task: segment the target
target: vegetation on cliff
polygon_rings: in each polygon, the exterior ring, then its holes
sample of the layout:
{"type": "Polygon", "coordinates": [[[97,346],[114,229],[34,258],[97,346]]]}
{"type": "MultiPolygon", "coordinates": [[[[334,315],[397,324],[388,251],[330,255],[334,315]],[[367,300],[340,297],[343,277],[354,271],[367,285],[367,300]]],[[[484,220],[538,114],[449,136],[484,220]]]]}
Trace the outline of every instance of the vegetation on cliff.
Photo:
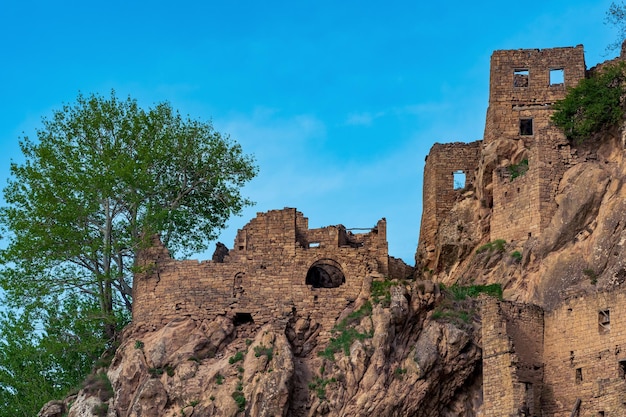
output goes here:
{"type": "Polygon", "coordinates": [[[624,113],[623,97],[625,93],[625,86],[626,78],[624,61],[618,64],[610,65],[593,74],[590,78],[586,78],[580,81],[576,87],[570,89],[566,97],[554,104],[554,112],[551,120],[565,133],[569,140],[579,143],[588,139],[594,135],[615,125],[623,119],[624,113]]]}

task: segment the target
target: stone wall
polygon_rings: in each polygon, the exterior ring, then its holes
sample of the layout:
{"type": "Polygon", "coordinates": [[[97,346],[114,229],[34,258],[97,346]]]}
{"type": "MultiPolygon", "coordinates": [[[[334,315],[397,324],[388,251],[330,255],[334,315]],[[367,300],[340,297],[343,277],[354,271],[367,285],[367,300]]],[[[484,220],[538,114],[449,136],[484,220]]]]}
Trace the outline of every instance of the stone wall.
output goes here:
{"type": "Polygon", "coordinates": [[[545,314],[545,387],[543,398],[544,416],[569,417],[578,399],[581,400],[579,417],[626,416],[626,293],[618,292],[587,295],[568,300],[555,310],[545,314]]]}
{"type": "Polygon", "coordinates": [[[565,301],[555,310],[544,313],[540,307],[497,300],[489,297],[483,297],[481,309],[483,357],[483,405],[479,416],[486,417],[519,416],[570,417],[580,399],[578,417],[626,416],[626,292],[620,291],[579,296],[565,301]]]}
{"type": "Polygon", "coordinates": [[[448,213],[458,198],[467,188],[474,187],[476,172],[480,158],[482,141],[477,141],[469,143],[463,143],[459,142],[447,144],[434,143],[427,157],[424,170],[423,201],[423,208],[417,257],[422,259],[415,264],[427,263],[434,255],[437,230],[441,221],[448,213]],[[460,188],[455,189],[454,182],[454,173],[458,171],[462,171],[465,176],[465,184],[460,188]]]}
{"type": "Polygon", "coordinates": [[[541,405],[540,401],[543,384],[543,311],[537,306],[507,302],[502,302],[490,297],[483,297],[481,310],[483,354],[483,405],[480,416],[485,417],[517,417],[521,415],[538,416],[541,405]],[[529,414],[519,414],[525,412],[529,414]]]}
{"type": "Polygon", "coordinates": [[[386,275],[390,272],[386,236],[386,221],[382,218],[369,233],[353,234],[342,226],[330,226],[318,229],[308,229],[308,219],[295,209],[288,208],[259,214],[238,232],[234,249],[220,261],[173,260],[159,241],[138,256],[138,263],[144,270],[135,276],[133,292],[133,322],[160,325],[179,317],[191,317],[197,319],[209,319],[219,315],[229,315],[237,320],[252,321],[258,325],[274,322],[280,325],[299,312],[320,323],[325,330],[330,330],[340,312],[355,301],[362,287],[364,277],[371,274],[386,275]]]}
{"type": "Polygon", "coordinates": [[[518,138],[530,141],[535,141],[533,137],[539,130],[549,125],[551,110],[550,105],[557,100],[564,98],[568,87],[574,87],[585,76],[586,70],[583,45],[573,47],[553,48],[541,50],[537,49],[502,50],[492,53],[490,68],[490,91],[484,138],[486,144],[501,137],[518,138]],[[520,119],[531,119],[533,132],[529,135],[520,135],[520,119]],[[551,73],[561,72],[562,78],[560,83],[551,82],[551,73]]]}
{"type": "MultiPolygon", "coordinates": [[[[454,170],[466,171],[468,184],[476,184],[475,174],[481,159],[481,149],[500,139],[522,141],[523,147],[528,150],[529,170],[526,175],[512,181],[506,167],[483,167],[481,190],[485,202],[492,205],[493,211],[489,226],[490,239],[521,240],[538,235],[548,224],[556,209],[554,200],[559,182],[570,158],[569,147],[563,134],[551,125],[552,103],[566,96],[567,88],[575,86],[586,74],[583,46],[543,49],[496,50],[491,56],[489,106],[487,112],[483,142],[435,144],[428,155],[424,171],[424,185],[423,210],[416,264],[422,264],[432,267],[437,231],[443,218],[450,210],[460,193],[452,187],[454,170]]],[[[505,161],[508,156],[497,155],[497,163],[505,161]]]]}
{"type": "Polygon", "coordinates": [[[561,132],[553,126],[549,126],[540,130],[537,136],[542,139],[534,144],[528,152],[528,171],[524,174],[512,179],[510,167],[501,167],[493,171],[493,200],[492,215],[490,223],[490,240],[503,239],[508,241],[517,240],[524,240],[532,236],[538,236],[548,225],[557,208],[555,200],[559,183],[564,173],[573,163],[569,143],[561,132]]]}

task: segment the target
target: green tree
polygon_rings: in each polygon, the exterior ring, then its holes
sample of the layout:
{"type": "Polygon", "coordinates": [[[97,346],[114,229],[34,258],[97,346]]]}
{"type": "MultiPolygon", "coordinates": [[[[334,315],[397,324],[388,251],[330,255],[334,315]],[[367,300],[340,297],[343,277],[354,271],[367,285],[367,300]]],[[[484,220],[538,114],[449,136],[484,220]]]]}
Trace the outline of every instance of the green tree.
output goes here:
{"type": "Polygon", "coordinates": [[[3,266],[0,281],[10,305],[21,307],[35,303],[44,304],[56,295],[81,294],[97,302],[105,337],[113,338],[116,326],[116,308],[132,309],[132,278],[135,253],[157,232],[172,253],[185,255],[206,249],[209,241],[214,239],[229,217],[252,203],[240,194],[241,187],[257,174],[254,158],[243,153],[239,145],[213,129],[211,124],[182,117],[167,103],[160,103],[147,110],[142,110],[134,99],[118,100],[113,91],[109,99],[96,95],[85,97],[79,94],[75,103],[54,112],[50,119],[43,118],[43,127],[37,131],[37,142],[24,137],[20,142],[26,163],[11,165],[12,177],[4,191],[6,206],[0,209],[0,224],[8,242],[8,247],[0,252],[0,261],[3,266]]]}
{"type": "Polygon", "coordinates": [[[571,141],[580,142],[590,138],[594,134],[615,125],[624,118],[624,110],[623,97],[625,93],[624,83],[626,82],[625,66],[623,62],[602,69],[588,78],[581,80],[576,87],[570,89],[564,99],[556,102],[553,107],[554,111],[552,118],[553,123],[562,130],[571,141]]]}
{"type": "Polygon", "coordinates": [[[0,315],[0,417],[35,416],[45,401],[50,399],[63,397],[68,391],[77,387],[102,353],[106,345],[101,329],[99,306],[86,298],[76,294],[41,306],[32,306],[19,312],[9,311],[0,315]]]}
{"type": "Polygon", "coordinates": [[[616,40],[607,46],[607,51],[613,51],[619,49],[626,38],[626,4],[623,2],[620,3],[612,2],[606,13],[605,19],[605,23],[614,26],[618,32],[616,40]]]}

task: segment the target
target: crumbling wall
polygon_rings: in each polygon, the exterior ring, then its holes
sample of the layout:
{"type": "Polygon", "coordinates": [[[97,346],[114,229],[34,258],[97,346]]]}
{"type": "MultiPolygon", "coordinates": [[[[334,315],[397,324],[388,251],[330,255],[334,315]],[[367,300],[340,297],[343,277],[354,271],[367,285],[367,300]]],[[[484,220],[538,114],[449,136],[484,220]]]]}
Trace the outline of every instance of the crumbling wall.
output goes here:
{"type": "Polygon", "coordinates": [[[447,144],[434,143],[427,157],[424,170],[423,201],[423,208],[419,242],[416,257],[416,265],[432,266],[435,252],[435,245],[437,230],[441,221],[449,212],[460,195],[468,188],[474,187],[476,171],[479,163],[482,141],[477,141],[469,143],[463,143],[459,142],[447,144]],[[455,189],[454,176],[456,171],[462,171],[465,176],[465,184],[461,187],[455,189]]]}
{"type": "Polygon", "coordinates": [[[490,68],[490,92],[484,137],[485,144],[502,137],[520,138],[532,144],[534,133],[550,124],[551,104],[565,97],[568,88],[574,86],[585,77],[586,67],[584,59],[584,50],[582,44],[575,47],[539,49],[499,50],[492,54],[490,68]],[[533,134],[523,136],[520,131],[520,119],[532,119],[533,134]],[[555,70],[561,72],[563,82],[559,83],[550,82],[555,70]]]}
{"type": "Polygon", "coordinates": [[[274,323],[279,326],[300,311],[329,331],[340,312],[356,299],[363,285],[363,278],[370,274],[388,275],[389,271],[385,219],[381,220],[367,233],[348,236],[344,226],[332,226],[309,230],[307,219],[293,208],[260,213],[237,233],[234,249],[219,262],[172,259],[165,248],[157,242],[138,257],[138,264],[143,271],[135,276],[133,292],[133,322],[160,325],[179,317],[190,317],[201,320],[221,315],[249,318],[257,324],[274,323]],[[332,271],[331,275],[343,274],[343,280],[334,280],[338,286],[329,289],[326,281],[315,281],[321,275],[326,276],[328,271],[332,271]],[[319,285],[307,284],[307,278],[319,285]]]}
{"type": "Polygon", "coordinates": [[[578,399],[581,399],[579,416],[626,416],[626,293],[620,291],[585,295],[568,300],[558,308],[545,314],[545,387],[543,395],[543,404],[544,416],[569,417],[578,399]]]}
{"type": "Polygon", "coordinates": [[[523,240],[530,236],[537,236],[548,224],[556,209],[554,200],[559,182],[570,160],[569,149],[565,136],[551,125],[552,103],[565,97],[568,88],[575,86],[585,75],[584,51],[581,44],[575,47],[497,51],[491,57],[490,94],[484,138],[486,145],[500,138],[521,140],[529,151],[529,171],[522,177],[511,179],[505,166],[492,172],[493,211],[490,227],[490,239],[523,240]],[[554,72],[560,73],[561,78],[553,76],[554,72]]]}
{"type": "Polygon", "coordinates": [[[510,166],[499,168],[493,171],[493,200],[492,215],[490,225],[490,240],[503,239],[508,241],[517,240],[524,240],[532,236],[538,236],[548,225],[557,208],[555,200],[560,180],[567,169],[572,166],[573,162],[569,143],[561,132],[553,126],[542,128],[537,136],[542,139],[536,142],[528,152],[528,170],[515,178],[512,177],[510,166]]]}
{"type": "Polygon", "coordinates": [[[481,309],[483,356],[483,402],[481,417],[497,417],[540,416],[543,373],[543,312],[539,306],[500,301],[491,297],[483,297],[481,309]]]}

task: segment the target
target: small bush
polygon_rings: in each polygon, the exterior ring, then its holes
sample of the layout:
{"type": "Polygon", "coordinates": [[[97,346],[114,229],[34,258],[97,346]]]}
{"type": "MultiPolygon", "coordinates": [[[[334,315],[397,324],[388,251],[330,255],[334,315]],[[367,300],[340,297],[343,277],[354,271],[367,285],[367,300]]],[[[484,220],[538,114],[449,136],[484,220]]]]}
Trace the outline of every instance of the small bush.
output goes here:
{"type": "Polygon", "coordinates": [[[342,350],[346,356],[350,354],[349,348],[355,339],[362,340],[373,337],[372,334],[359,333],[355,328],[348,327],[360,319],[365,316],[371,315],[372,309],[372,305],[368,300],[361,308],[351,313],[339,323],[331,329],[331,333],[338,336],[331,338],[328,346],[322,351],[318,352],[318,355],[332,361],[335,360],[334,354],[342,350]]]}
{"type": "Polygon", "coordinates": [[[134,345],[135,349],[143,349],[144,347],[144,342],[140,341],[141,340],[137,340],[134,345]]]}
{"type": "Polygon", "coordinates": [[[82,385],[84,392],[89,395],[97,395],[101,402],[105,402],[114,396],[113,388],[109,379],[105,372],[100,372],[88,375],[82,385]]]}
{"type": "Polygon", "coordinates": [[[314,381],[310,382],[308,385],[309,390],[316,392],[317,397],[321,400],[326,399],[326,386],[330,383],[336,383],[336,378],[325,379],[320,377],[316,377],[314,381]]]}
{"type": "Polygon", "coordinates": [[[432,313],[431,319],[436,320],[446,320],[454,322],[459,324],[464,323],[466,324],[470,322],[472,317],[473,312],[463,310],[459,310],[443,308],[438,308],[432,313]]]}
{"type": "Polygon", "coordinates": [[[404,374],[406,374],[407,370],[408,369],[398,367],[394,372],[395,377],[399,379],[403,379],[404,374]]]}
{"type": "Polygon", "coordinates": [[[219,373],[218,373],[215,378],[217,386],[218,385],[222,385],[224,380],[224,376],[223,376],[219,373]]]}
{"type": "Polygon", "coordinates": [[[597,278],[598,278],[596,273],[593,269],[587,268],[582,271],[584,275],[588,276],[592,285],[596,285],[597,283],[597,278]]]}
{"type": "Polygon", "coordinates": [[[485,252],[503,252],[505,248],[506,242],[506,241],[502,239],[498,239],[496,240],[488,243],[479,247],[476,251],[477,255],[478,254],[485,252]]]}
{"type": "Polygon", "coordinates": [[[510,174],[510,179],[513,180],[518,177],[523,176],[527,172],[529,167],[528,164],[528,159],[524,159],[518,164],[508,166],[508,170],[510,174]]]}
{"type": "Polygon", "coordinates": [[[371,295],[372,301],[376,304],[381,304],[385,307],[389,307],[391,300],[390,286],[391,287],[399,284],[388,280],[383,281],[373,281],[371,285],[371,295]]]}
{"type": "Polygon", "coordinates": [[[238,406],[238,410],[240,411],[244,411],[245,409],[246,401],[245,397],[241,391],[240,390],[236,390],[231,394],[233,399],[234,399],[238,406]]]}
{"type": "Polygon", "coordinates": [[[515,252],[511,253],[511,257],[518,263],[521,262],[522,258],[522,253],[518,251],[513,251],[515,252]]]}
{"type": "Polygon", "coordinates": [[[230,357],[229,360],[229,364],[233,364],[244,359],[244,355],[243,352],[239,351],[237,351],[235,355],[230,357]]]}
{"type": "Polygon", "coordinates": [[[455,284],[450,286],[447,290],[452,296],[455,301],[464,300],[469,297],[470,298],[475,298],[482,293],[501,299],[502,297],[502,288],[501,284],[477,285],[466,286],[462,286],[455,284]]]}
{"type": "Polygon", "coordinates": [[[259,357],[264,355],[268,357],[268,361],[271,361],[273,357],[273,348],[271,347],[266,347],[262,345],[259,345],[254,348],[255,353],[255,357],[259,357]]]}

